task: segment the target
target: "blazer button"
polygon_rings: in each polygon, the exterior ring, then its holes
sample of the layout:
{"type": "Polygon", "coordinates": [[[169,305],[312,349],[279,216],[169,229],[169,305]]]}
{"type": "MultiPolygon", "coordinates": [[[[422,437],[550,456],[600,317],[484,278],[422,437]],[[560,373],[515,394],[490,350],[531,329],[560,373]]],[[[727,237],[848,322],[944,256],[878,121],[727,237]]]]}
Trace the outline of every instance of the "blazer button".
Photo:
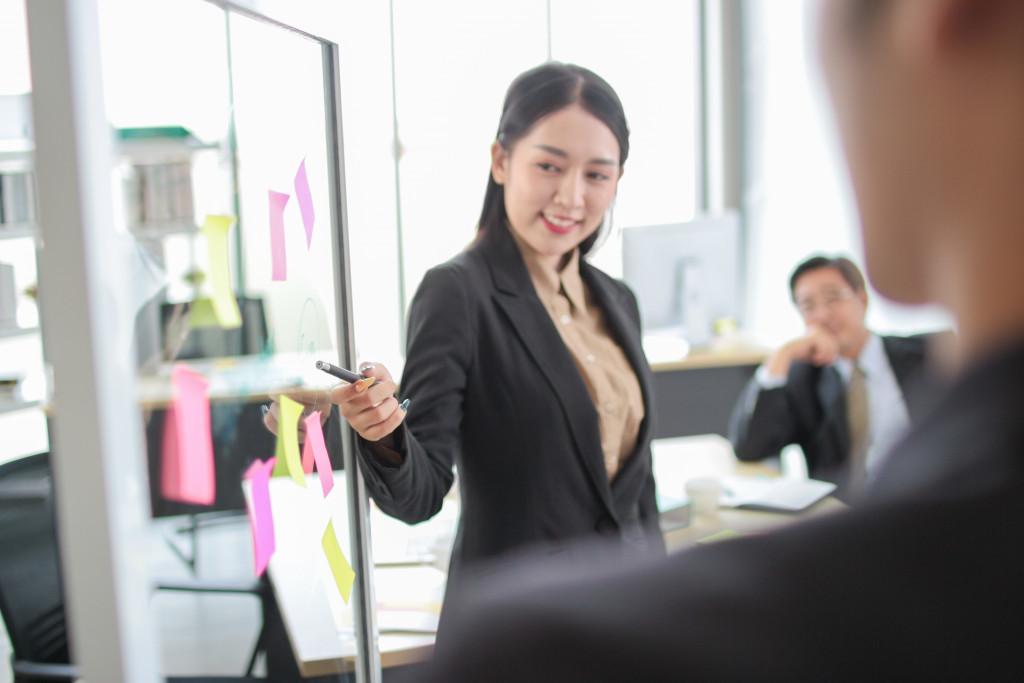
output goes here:
{"type": "Polygon", "coordinates": [[[603,536],[610,537],[618,534],[618,528],[616,523],[610,518],[602,518],[595,526],[596,531],[603,536]]]}

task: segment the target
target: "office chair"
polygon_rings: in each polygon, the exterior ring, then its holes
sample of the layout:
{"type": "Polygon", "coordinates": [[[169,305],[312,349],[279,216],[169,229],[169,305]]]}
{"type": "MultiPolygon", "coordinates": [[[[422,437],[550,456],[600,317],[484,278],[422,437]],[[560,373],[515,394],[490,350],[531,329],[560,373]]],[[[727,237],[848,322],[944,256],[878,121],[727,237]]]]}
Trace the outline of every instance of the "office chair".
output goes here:
{"type": "MultiPolygon", "coordinates": [[[[54,505],[53,484],[48,453],[40,453],[0,465],[0,613],[6,626],[12,647],[13,683],[41,681],[76,681],[81,676],[70,658],[54,505]]],[[[183,581],[171,584],[157,585],[158,589],[227,593],[249,593],[261,598],[264,616],[273,606],[266,582],[218,582],[183,581]]],[[[251,676],[258,653],[265,647],[265,634],[261,630],[245,676],[169,677],[168,683],[247,683],[265,680],[251,676]]]]}

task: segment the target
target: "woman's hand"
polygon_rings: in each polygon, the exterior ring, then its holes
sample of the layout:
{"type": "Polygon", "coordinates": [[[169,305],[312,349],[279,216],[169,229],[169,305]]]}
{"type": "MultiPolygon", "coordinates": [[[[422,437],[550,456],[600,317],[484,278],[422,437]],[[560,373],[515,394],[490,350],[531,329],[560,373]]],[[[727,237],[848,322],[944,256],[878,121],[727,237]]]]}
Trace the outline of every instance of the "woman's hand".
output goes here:
{"type": "MultiPolygon", "coordinates": [[[[326,389],[317,390],[299,390],[274,394],[270,394],[271,402],[264,413],[263,420],[264,424],[271,433],[277,434],[280,417],[280,397],[284,396],[303,404],[303,417],[319,410],[320,414],[321,426],[329,419],[331,406],[330,390],[326,389]]],[[[304,444],[306,428],[305,419],[300,419],[297,426],[298,440],[300,444],[304,444]]]]}
{"type": "Polygon", "coordinates": [[[368,441],[388,446],[392,443],[390,436],[405,419],[405,410],[395,397],[396,386],[387,368],[380,364],[364,363],[359,367],[359,373],[368,379],[353,384],[341,383],[330,391],[330,400],[339,406],[341,414],[358,434],[368,441]]]}

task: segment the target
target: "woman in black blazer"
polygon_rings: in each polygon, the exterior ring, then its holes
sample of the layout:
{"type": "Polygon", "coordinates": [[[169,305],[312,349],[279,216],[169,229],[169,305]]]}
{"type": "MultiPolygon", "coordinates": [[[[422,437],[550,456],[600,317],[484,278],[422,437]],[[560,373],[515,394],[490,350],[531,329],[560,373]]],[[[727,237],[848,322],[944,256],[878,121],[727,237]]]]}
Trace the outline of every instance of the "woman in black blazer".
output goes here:
{"type": "Polygon", "coordinates": [[[621,105],[610,85],[591,72],[573,65],[548,63],[520,75],[509,88],[492,156],[492,166],[476,241],[464,252],[426,274],[410,306],[406,362],[400,397],[385,367],[365,364],[359,370],[380,382],[368,389],[366,381],[336,386],[330,396],[359,435],[358,458],[372,498],[384,512],[412,524],[437,514],[458,470],[461,500],[461,516],[450,567],[448,591],[475,562],[527,552],[564,552],[576,540],[604,536],[636,554],[663,553],[651,461],[653,389],[650,370],[641,347],[639,310],[633,293],[622,284],[580,259],[594,245],[615,192],[628,149],[628,132],[621,105]],[[596,359],[570,350],[552,314],[539,295],[529,267],[547,269],[567,284],[577,267],[587,311],[601,321],[587,343],[604,344],[624,362],[601,369],[580,368],[596,359]],[[606,401],[589,372],[612,372],[610,386],[632,386],[637,418],[622,439],[609,447],[602,445],[601,411],[629,401],[625,395],[606,401]],[[605,465],[611,451],[614,470],[605,465]],[[407,412],[399,402],[411,398],[407,412]]]}

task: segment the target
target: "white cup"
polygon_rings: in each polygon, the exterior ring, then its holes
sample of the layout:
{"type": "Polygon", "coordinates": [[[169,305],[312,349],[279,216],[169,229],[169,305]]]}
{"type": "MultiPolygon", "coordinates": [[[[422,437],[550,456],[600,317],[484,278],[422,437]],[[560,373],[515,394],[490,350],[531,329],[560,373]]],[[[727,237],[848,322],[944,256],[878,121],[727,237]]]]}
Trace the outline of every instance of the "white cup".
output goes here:
{"type": "Polygon", "coordinates": [[[697,515],[711,515],[717,512],[723,487],[718,480],[710,478],[699,478],[686,481],[685,490],[690,499],[692,512],[697,515]]]}

